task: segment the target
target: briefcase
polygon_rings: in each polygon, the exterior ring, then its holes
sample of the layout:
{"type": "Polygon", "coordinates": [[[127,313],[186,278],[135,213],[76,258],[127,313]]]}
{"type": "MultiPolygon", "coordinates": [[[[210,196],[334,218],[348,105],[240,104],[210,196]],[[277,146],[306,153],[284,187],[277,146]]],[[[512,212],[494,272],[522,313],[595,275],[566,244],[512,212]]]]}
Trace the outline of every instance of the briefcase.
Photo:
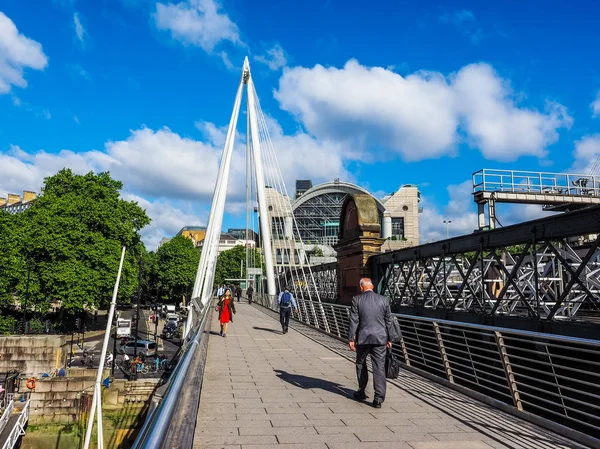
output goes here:
{"type": "Polygon", "coordinates": [[[385,362],[386,378],[391,379],[395,379],[398,377],[400,368],[398,359],[396,357],[393,353],[391,349],[387,349],[386,359],[385,362]]]}

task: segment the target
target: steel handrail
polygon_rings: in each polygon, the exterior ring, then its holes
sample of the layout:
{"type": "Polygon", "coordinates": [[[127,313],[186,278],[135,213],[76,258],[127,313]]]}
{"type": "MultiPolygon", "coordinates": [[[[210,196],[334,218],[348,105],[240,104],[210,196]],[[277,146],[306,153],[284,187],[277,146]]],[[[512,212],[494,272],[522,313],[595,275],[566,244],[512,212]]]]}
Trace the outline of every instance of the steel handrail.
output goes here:
{"type": "MultiPolygon", "coordinates": [[[[543,423],[555,422],[561,425],[554,429],[579,441],[600,447],[596,432],[600,427],[600,403],[594,403],[594,399],[600,397],[600,385],[594,382],[600,357],[600,341],[588,339],[482,325],[401,314],[393,314],[402,331],[401,341],[393,348],[405,365],[427,373],[469,391],[491,397],[514,407],[514,412],[528,419],[530,415],[537,415],[543,423]],[[516,341],[524,343],[524,347],[515,346],[516,341]],[[567,360],[572,366],[563,365],[567,360]]],[[[345,340],[349,319],[349,306],[314,302],[300,297],[298,303],[299,312],[292,314],[294,318],[338,339],[345,340]],[[326,332],[326,326],[330,326],[331,332],[326,332]]],[[[277,311],[276,303],[263,295],[257,295],[256,303],[277,311]]]]}
{"type": "Polygon", "coordinates": [[[189,338],[187,346],[170,378],[169,385],[162,399],[158,405],[147,419],[133,445],[133,449],[157,449],[163,447],[169,427],[172,418],[179,398],[181,394],[191,363],[197,349],[200,345],[200,340],[204,332],[207,318],[209,314],[210,304],[203,309],[196,331],[189,338]]]}

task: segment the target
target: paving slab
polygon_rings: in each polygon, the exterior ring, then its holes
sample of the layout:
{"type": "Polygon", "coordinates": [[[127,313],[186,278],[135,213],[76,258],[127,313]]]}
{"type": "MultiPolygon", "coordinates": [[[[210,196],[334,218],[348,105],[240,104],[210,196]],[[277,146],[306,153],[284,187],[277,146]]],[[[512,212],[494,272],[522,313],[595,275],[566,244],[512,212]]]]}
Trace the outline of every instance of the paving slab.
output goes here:
{"type": "MultiPolygon", "coordinates": [[[[194,448],[253,449],[438,449],[545,448],[549,449],[582,447],[563,438],[487,406],[432,382],[403,371],[399,380],[388,384],[388,395],[382,409],[375,409],[367,402],[357,402],[350,398],[356,388],[355,369],[344,344],[299,323],[292,323],[289,334],[282,335],[274,314],[257,306],[236,303],[237,313],[226,338],[210,334],[207,362],[194,438],[194,448]]],[[[212,329],[219,329],[215,314],[212,329]]],[[[373,398],[371,383],[366,393],[373,398]]]]}

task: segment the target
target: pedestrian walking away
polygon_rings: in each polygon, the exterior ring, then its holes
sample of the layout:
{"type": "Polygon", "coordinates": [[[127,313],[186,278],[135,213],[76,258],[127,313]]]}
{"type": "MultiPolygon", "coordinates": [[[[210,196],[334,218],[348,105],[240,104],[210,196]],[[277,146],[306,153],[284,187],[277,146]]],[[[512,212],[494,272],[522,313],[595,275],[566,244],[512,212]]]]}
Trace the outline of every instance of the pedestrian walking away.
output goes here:
{"type": "Polygon", "coordinates": [[[224,289],[223,286],[219,286],[217,290],[217,296],[219,299],[220,300],[224,293],[224,289]]]}
{"type": "Polygon", "coordinates": [[[226,337],[229,322],[233,321],[232,318],[236,311],[233,299],[231,295],[231,289],[226,289],[223,296],[220,300],[217,307],[219,315],[219,319],[221,328],[220,334],[222,337],[226,337]]]}
{"type": "Polygon", "coordinates": [[[350,349],[356,352],[356,368],[358,384],[358,389],[353,396],[355,400],[364,400],[368,397],[365,392],[368,382],[367,355],[371,357],[373,372],[374,398],[373,403],[374,408],[380,408],[385,399],[386,391],[385,358],[387,349],[392,347],[391,337],[394,333],[389,298],[373,292],[373,285],[371,279],[363,277],[360,281],[361,294],[353,298],[352,302],[348,336],[350,349]]]}
{"type": "Polygon", "coordinates": [[[249,304],[252,304],[252,300],[254,291],[252,286],[249,286],[246,292],[248,298],[249,304]]]}
{"type": "Polygon", "coordinates": [[[239,303],[241,298],[242,292],[242,290],[240,286],[238,284],[237,287],[235,289],[235,294],[237,298],[237,302],[239,303]]]}
{"type": "Polygon", "coordinates": [[[297,312],[298,309],[296,301],[292,294],[287,287],[278,295],[278,302],[280,309],[280,320],[283,334],[286,334],[288,331],[292,307],[297,312]]]}

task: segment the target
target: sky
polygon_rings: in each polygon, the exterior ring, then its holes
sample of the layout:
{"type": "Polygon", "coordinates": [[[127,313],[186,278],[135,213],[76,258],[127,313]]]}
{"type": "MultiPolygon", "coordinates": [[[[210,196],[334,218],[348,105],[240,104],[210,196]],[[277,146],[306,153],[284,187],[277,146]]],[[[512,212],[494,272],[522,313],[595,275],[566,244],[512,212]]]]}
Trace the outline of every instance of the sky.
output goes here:
{"type": "MultiPolygon", "coordinates": [[[[224,142],[244,59],[247,55],[261,105],[268,120],[271,137],[287,185],[292,188],[296,179],[312,179],[314,184],[339,178],[360,185],[380,197],[406,184],[417,184],[422,194],[420,221],[421,243],[446,237],[445,220],[450,220],[449,235],[469,234],[477,227],[476,207],[472,199],[472,173],[483,168],[560,172],[589,173],[600,154],[600,1],[565,2],[561,1],[448,2],[324,0],[289,1],[195,0],[1,0],[0,5],[0,197],[26,190],[40,191],[44,178],[67,166],[78,173],[107,171],[124,183],[123,198],[139,202],[153,221],[142,233],[147,246],[153,250],[163,236],[173,236],[182,226],[206,224],[224,142]]],[[[243,226],[245,222],[243,138],[245,118],[242,112],[223,228],[243,226]]],[[[542,216],[540,206],[498,206],[498,216],[504,225],[542,216]]]]}

